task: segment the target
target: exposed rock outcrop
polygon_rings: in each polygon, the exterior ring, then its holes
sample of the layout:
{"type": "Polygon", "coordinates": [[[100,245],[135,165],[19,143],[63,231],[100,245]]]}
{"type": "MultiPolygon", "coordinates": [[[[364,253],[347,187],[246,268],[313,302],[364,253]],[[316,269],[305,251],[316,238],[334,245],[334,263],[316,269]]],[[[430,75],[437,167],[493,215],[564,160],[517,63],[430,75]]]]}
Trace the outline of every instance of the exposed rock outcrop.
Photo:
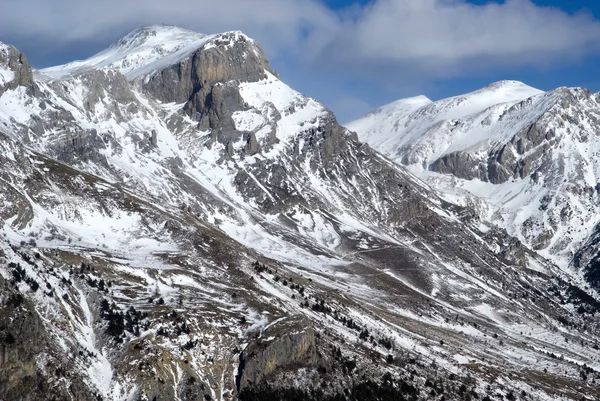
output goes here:
{"type": "Polygon", "coordinates": [[[315,332],[308,320],[303,317],[291,317],[277,322],[261,333],[261,337],[251,342],[240,356],[240,366],[237,381],[238,391],[243,391],[245,387],[260,385],[271,376],[284,371],[316,366],[319,360],[315,341],[315,332]]]}
{"type": "Polygon", "coordinates": [[[89,391],[67,360],[51,339],[43,322],[32,303],[20,291],[16,290],[0,276],[0,392],[2,400],[39,401],[53,399],[88,399],[89,391]]]}
{"type": "Polygon", "coordinates": [[[7,90],[11,90],[15,89],[19,86],[29,86],[33,83],[32,70],[25,55],[12,46],[4,44],[0,42],[0,95],[7,90]]]}
{"type": "MultiPolygon", "coordinates": [[[[556,327],[568,309],[546,307],[559,304],[560,297],[546,290],[554,278],[537,276],[520,267],[531,255],[509,236],[491,235],[472,209],[451,203],[338,124],[333,114],[313,99],[305,97],[276,78],[256,45],[242,34],[203,35],[165,26],[136,31],[98,57],[56,68],[35,84],[40,92],[6,97],[12,104],[1,109],[0,122],[9,135],[0,137],[0,215],[6,223],[0,232],[0,276],[10,279],[22,271],[8,264],[20,263],[40,287],[31,294],[25,283],[0,288],[0,297],[18,288],[26,300],[16,312],[20,319],[4,319],[0,302],[0,340],[22,344],[8,350],[10,392],[32,369],[32,355],[36,353],[34,379],[19,396],[31,400],[36,389],[42,399],[169,400],[292,400],[398,400],[428,397],[455,399],[505,393],[512,386],[546,394],[545,384],[557,380],[565,384],[551,392],[569,400],[597,394],[591,383],[581,383],[578,363],[593,364],[594,353],[588,349],[598,333],[596,322],[586,316],[569,316],[570,325],[542,337],[506,329],[508,323],[528,327],[556,327]],[[78,392],[78,376],[85,382],[86,393],[78,392]],[[532,358],[514,359],[517,352],[531,353],[532,358]],[[40,342],[26,349],[34,334],[40,342]],[[573,355],[559,360],[549,355],[573,355]],[[533,372],[520,379],[523,369],[533,372]],[[531,342],[545,346],[531,349],[531,342]]],[[[505,166],[512,162],[510,146],[497,157],[505,166]]],[[[566,208],[559,218],[570,219],[577,211],[566,208]]]]}
{"type": "MultiPolygon", "coordinates": [[[[190,116],[199,122],[199,127],[204,130],[213,129],[231,130],[233,125],[229,118],[233,112],[244,109],[244,105],[236,85],[228,85],[229,81],[242,82],[254,82],[265,78],[265,70],[277,76],[272,69],[261,48],[256,42],[239,32],[230,32],[221,35],[201,48],[188,58],[147,77],[141,78],[138,83],[142,88],[156,98],[166,102],[186,103],[185,109],[190,116]]],[[[219,135],[219,142],[228,143],[223,135],[219,135]]]]}

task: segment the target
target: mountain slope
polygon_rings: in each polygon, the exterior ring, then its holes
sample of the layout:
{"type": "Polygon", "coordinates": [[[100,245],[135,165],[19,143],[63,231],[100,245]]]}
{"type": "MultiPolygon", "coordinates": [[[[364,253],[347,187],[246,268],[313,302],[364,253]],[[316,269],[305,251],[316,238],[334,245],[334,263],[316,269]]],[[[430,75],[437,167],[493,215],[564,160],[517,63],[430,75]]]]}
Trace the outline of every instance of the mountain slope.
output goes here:
{"type": "MultiPolygon", "coordinates": [[[[524,393],[531,399],[567,399],[598,393],[595,383],[597,324],[593,317],[598,305],[571,281],[557,277],[557,268],[503,232],[478,219],[473,210],[445,200],[430,187],[365,144],[340,125],[329,110],[285,85],[275,74],[257,43],[238,32],[204,36],[171,27],[155,26],[135,31],[93,60],[33,73],[34,80],[13,80],[0,98],[2,228],[0,273],[11,289],[3,299],[0,324],[11,364],[0,366],[4,393],[9,399],[30,398],[199,400],[204,399],[412,399],[423,396],[457,399],[488,395],[495,398],[524,393]],[[7,323],[29,311],[43,334],[45,353],[22,354],[33,338],[7,323]],[[51,384],[38,394],[33,386],[18,387],[18,376],[28,368],[33,381],[51,384]],[[178,38],[167,45],[159,38],[178,38]]],[[[16,51],[5,69],[27,68],[16,51]]]]}
{"type": "MultiPolygon", "coordinates": [[[[393,129],[385,116],[375,120],[372,116],[349,126],[355,127],[362,139],[371,141],[371,132],[377,132],[380,137],[394,138],[385,143],[375,139],[374,146],[400,163],[410,166],[411,170],[452,196],[467,197],[467,202],[476,202],[483,217],[505,228],[524,243],[559,263],[565,270],[569,264],[584,268],[584,275],[588,275],[585,262],[573,258],[598,225],[597,188],[599,166],[596,160],[597,144],[598,97],[583,89],[560,88],[544,94],[536,94],[534,90],[516,91],[523,98],[488,106],[498,98],[492,94],[480,107],[452,119],[447,119],[447,112],[440,110],[454,99],[443,100],[399,118],[393,122],[399,128],[393,129]]],[[[486,88],[475,93],[486,93],[486,88]]]]}

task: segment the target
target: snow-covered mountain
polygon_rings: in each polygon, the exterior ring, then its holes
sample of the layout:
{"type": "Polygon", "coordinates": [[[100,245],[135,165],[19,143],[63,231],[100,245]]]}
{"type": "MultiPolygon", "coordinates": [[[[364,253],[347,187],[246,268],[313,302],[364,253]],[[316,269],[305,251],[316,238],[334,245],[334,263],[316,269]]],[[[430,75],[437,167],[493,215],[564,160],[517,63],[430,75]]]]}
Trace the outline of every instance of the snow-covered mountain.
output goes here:
{"type": "MultiPolygon", "coordinates": [[[[0,59],[0,214],[3,222],[0,239],[0,389],[7,399],[207,400],[320,399],[384,400],[391,399],[466,399],[479,398],[570,399],[596,395],[598,323],[594,316],[600,305],[588,291],[515,238],[478,216],[473,208],[455,203],[364,143],[338,123],[329,109],[287,86],[271,68],[259,44],[238,31],[204,36],[174,27],[154,26],[137,30],[91,59],[33,72],[22,53],[3,44],[0,59]]],[[[487,90],[510,103],[532,89],[506,84],[487,90]]],[[[389,109],[409,114],[436,104],[424,99],[413,99],[389,109]]],[[[457,106],[444,105],[447,115],[469,112],[469,103],[485,104],[484,95],[474,94],[457,106]]]]}
{"type": "Polygon", "coordinates": [[[417,164],[425,169],[443,155],[459,150],[470,149],[476,150],[487,147],[491,142],[504,140],[511,132],[529,124],[534,115],[527,120],[512,119],[507,122],[505,112],[515,105],[525,99],[543,94],[543,92],[516,81],[501,81],[471,93],[434,102],[423,96],[400,100],[382,107],[359,120],[348,124],[348,128],[357,132],[361,139],[377,149],[381,149],[394,158],[410,165],[417,164]]]}
{"type": "Polygon", "coordinates": [[[361,139],[399,163],[409,166],[410,170],[455,199],[475,204],[485,219],[501,226],[528,246],[554,260],[568,272],[570,266],[581,267],[590,284],[597,286],[597,274],[589,260],[595,258],[595,241],[591,235],[598,230],[600,212],[598,198],[600,176],[599,139],[600,96],[579,88],[561,88],[545,93],[518,82],[503,81],[465,95],[426,104],[409,99],[385,106],[362,119],[348,125],[361,139]],[[587,252],[579,252],[585,244],[587,252]],[[406,104],[416,105],[407,109],[406,104]]]}

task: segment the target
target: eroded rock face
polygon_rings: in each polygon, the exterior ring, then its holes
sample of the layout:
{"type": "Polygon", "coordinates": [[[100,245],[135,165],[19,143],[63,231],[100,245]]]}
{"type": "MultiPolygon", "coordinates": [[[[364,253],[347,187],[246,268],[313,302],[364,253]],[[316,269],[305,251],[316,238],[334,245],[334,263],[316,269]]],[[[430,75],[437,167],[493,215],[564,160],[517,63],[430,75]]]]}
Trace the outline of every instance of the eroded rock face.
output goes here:
{"type": "MultiPolygon", "coordinates": [[[[451,174],[467,180],[477,179],[495,184],[501,184],[512,179],[521,179],[542,174],[548,176],[564,174],[564,169],[556,165],[557,155],[561,153],[560,148],[560,142],[566,139],[557,136],[557,129],[562,129],[567,124],[575,126],[568,131],[575,141],[585,145],[588,141],[585,124],[581,121],[588,121],[597,122],[597,117],[593,109],[584,113],[574,113],[571,106],[583,101],[592,102],[592,94],[585,90],[569,90],[565,88],[556,91],[561,100],[554,105],[548,112],[516,134],[506,143],[492,143],[485,152],[468,149],[447,154],[441,157],[430,164],[429,170],[445,174],[451,174]]],[[[518,104],[509,109],[508,113],[524,105],[518,104]]],[[[573,177],[579,179],[584,177],[573,177]]]]}
{"type": "Polygon", "coordinates": [[[261,337],[251,342],[239,358],[241,362],[237,379],[238,391],[250,386],[260,385],[272,375],[285,371],[305,367],[315,366],[319,360],[315,340],[315,332],[307,318],[297,317],[291,317],[278,322],[263,332],[261,337]]]}
{"type": "Polygon", "coordinates": [[[119,143],[115,141],[111,134],[106,132],[100,133],[95,129],[88,130],[66,131],[61,141],[57,141],[51,148],[57,160],[67,163],[92,162],[107,166],[106,156],[100,152],[109,146],[117,152],[123,152],[119,143]]]}
{"type": "Polygon", "coordinates": [[[485,156],[476,155],[469,151],[456,151],[443,156],[429,166],[429,170],[444,174],[451,174],[467,180],[477,179],[495,184],[501,184],[513,179],[519,179],[526,178],[536,173],[547,173],[552,160],[552,149],[551,142],[555,135],[554,130],[545,128],[542,123],[535,123],[516,135],[510,141],[498,147],[492,147],[485,156]]]}
{"type": "Polygon", "coordinates": [[[32,84],[32,71],[25,55],[12,46],[7,45],[0,43],[0,95],[6,91],[15,89],[19,86],[28,86],[32,84]]]}
{"type": "MultiPolygon", "coordinates": [[[[37,82],[46,106],[32,120],[27,136],[50,139],[40,153],[6,148],[13,136],[0,140],[0,163],[5,206],[0,205],[0,216],[25,233],[41,208],[64,219],[38,233],[50,247],[42,250],[27,246],[17,252],[0,240],[8,261],[38,260],[30,269],[44,291],[43,299],[22,289],[41,316],[27,316],[15,326],[25,345],[32,339],[23,326],[46,324],[37,353],[64,356],[52,359],[54,366],[68,365],[67,372],[35,372],[36,381],[61,389],[79,373],[86,381],[86,395],[55,393],[52,387],[40,392],[48,399],[233,400],[240,389],[240,399],[345,399],[347,394],[376,395],[382,400],[407,398],[426,390],[422,378],[439,379],[448,399],[457,399],[462,376],[447,381],[448,372],[429,365],[431,361],[393,338],[399,327],[407,338],[428,348],[444,339],[436,356],[458,369],[453,356],[469,344],[475,356],[503,355],[497,348],[481,350],[447,327],[440,331],[395,311],[404,310],[458,320],[456,308],[466,308],[464,298],[457,302],[455,295],[485,296],[487,288],[474,289],[463,276],[475,274],[502,294],[507,282],[518,289],[532,281],[526,271],[516,276],[512,264],[524,263],[524,251],[508,238],[490,235],[482,242],[474,212],[444,203],[436,194],[343,128],[325,108],[276,82],[251,44],[234,32],[235,41],[218,41],[173,66],[151,72],[133,84],[150,85],[143,94],[118,72],[103,70],[82,72],[53,82],[37,82]],[[329,260],[336,277],[313,280],[300,274],[296,263],[306,256],[329,260]],[[272,252],[253,248],[259,241],[272,239],[287,249],[303,251],[290,265],[270,259],[272,252]],[[92,233],[104,231],[118,241],[104,245],[104,234],[94,234],[91,242],[68,238],[75,224],[89,221],[92,233]],[[251,240],[228,237],[222,228],[258,228],[251,240]],[[85,373],[85,367],[103,363],[111,384],[85,373]],[[159,253],[137,241],[156,241],[159,253]],[[431,277],[448,277],[437,289],[431,277]],[[123,230],[109,221],[114,218],[128,226],[123,230]],[[65,352],[57,338],[74,345],[65,352]],[[257,80],[248,97],[245,84],[257,80]],[[364,303],[382,296],[380,305],[364,303]],[[193,63],[202,57],[207,61],[202,67],[193,63]],[[345,222],[337,218],[344,213],[351,219],[345,222]],[[459,267],[460,275],[444,267],[459,267]],[[237,362],[242,362],[236,385],[237,362]],[[308,300],[320,301],[308,309],[308,300]],[[90,335],[82,340],[78,330],[90,335]]],[[[537,305],[505,301],[492,294],[497,310],[518,310],[524,316],[536,316],[537,305]]],[[[32,363],[22,348],[16,348],[25,368],[13,370],[15,384],[32,363]]],[[[499,157],[505,165],[511,161],[508,149],[499,157]]],[[[484,320],[491,333],[504,331],[484,320]]],[[[476,378],[495,377],[490,368],[476,378]]],[[[569,346],[559,345],[553,352],[560,353],[569,346]]],[[[1,275],[11,277],[12,269],[4,269],[1,275]]],[[[491,366],[506,364],[500,357],[491,366]]],[[[536,300],[546,300],[545,291],[536,300]]]]}
{"type": "Polygon", "coordinates": [[[473,158],[470,154],[462,152],[454,152],[440,158],[433,163],[429,167],[430,170],[444,174],[453,174],[460,178],[471,179],[477,178],[482,179],[486,176],[486,168],[482,161],[473,158]]]}
{"type": "Polygon", "coordinates": [[[600,289],[600,225],[597,225],[594,229],[591,236],[581,249],[574,255],[573,262],[573,267],[580,269],[584,272],[584,276],[590,285],[596,289],[600,289]]]}
{"type": "Polygon", "coordinates": [[[129,84],[124,75],[117,71],[109,70],[93,70],[77,77],[83,81],[86,88],[88,88],[85,98],[84,108],[89,112],[93,112],[95,107],[105,98],[107,98],[106,94],[110,92],[110,98],[114,99],[114,104],[109,104],[103,106],[108,107],[119,119],[123,119],[123,114],[131,113],[135,113],[140,107],[138,99],[132,92],[129,84]],[[124,105],[128,105],[127,109],[119,110],[124,105]]]}
{"type": "Polygon", "coordinates": [[[236,85],[227,85],[230,81],[241,82],[255,82],[265,78],[265,71],[277,75],[272,69],[261,48],[257,43],[238,32],[230,32],[200,49],[190,57],[142,80],[139,84],[146,91],[162,101],[167,102],[186,103],[185,109],[190,116],[198,121],[201,129],[229,129],[233,125],[229,118],[233,112],[244,109],[244,105],[236,85]]]}

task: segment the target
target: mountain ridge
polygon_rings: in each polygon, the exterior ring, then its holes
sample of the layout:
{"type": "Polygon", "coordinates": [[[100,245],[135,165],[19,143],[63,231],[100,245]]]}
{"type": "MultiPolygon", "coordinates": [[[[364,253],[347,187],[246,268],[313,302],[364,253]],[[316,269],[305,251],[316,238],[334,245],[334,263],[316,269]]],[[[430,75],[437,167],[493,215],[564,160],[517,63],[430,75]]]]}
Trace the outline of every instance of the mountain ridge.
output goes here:
{"type": "Polygon", "coordinates": [[[182,61],[204,46],[214,46],[214,41],[225,41],[252,40],[240,31],[231,31],[218,34],[207,35],[169,25],[150,25],[133,31],[115,42],[108,48],[85,60],[71,62],[67,64],[44,68],[38,71],[55,79],[96,69],[109,69],[118,70],[131,80],[138,78],[151,72],[182,61]]]}
{"type": "MultiPolygon", "coordinates": [[[[515,81],[501,81],[469,93],[448,98],[429,103],[417,104],[419,107],[387,111],[386,116],[370,115],[364,119],[346,124],[347,128],[360,133],[360,139],[378,148],[385,149],[384,153],[397,157],[394,153],[401,154],[403,148],[418,145],[419,141],[427,137],[427,133],[445,125],[460,124],[461,120],[486,112],[490,115],[498,114],[495,118],[505,110],[525,99],[541,95],[544,92],[515,81]]],[[[451,146],[452,143],[440,135],[432,140],[444,143],[434,144],[433,155],[439,157],[445,149],[435,150],[441,145],[451,146]]],[[[472,138],[468,138],[472,146],[476,144],[472,138]]],[[[422,162],[432,162],[427,159],[422,162]]],[[[403,164],[416,164],[412,162],[403,164]]]]}
{"type": "Polygon", "coordinates": [[[499,224],[526,244],[542,252],[545,257],[553,258],[569,272],[568,264],[573,264],[573,256],[591,234],[597,222],[594,216],[595,205],[593,199],[598,167],[594,161],[595,125],[597,110],[597,96],[582,88],[559,88],[552,91],[515,101],[506,105],[484,107],[458,120],[445,120],[444,112],[436,112],[425,121],[441,121],[411,133],[408,125],[394,131],[385,120],[371,121],[371,125],[349,124],[350,128],[357,128],[359,137],[400,163],[409,166],[412,171],[444,191],[455,194],[453,187],[462,188],[486,202],[483,212],[489,221],[499,224]],[[372,131],[398,139],[386,142],[368,137],[372,131]],[[547,205],[560,198],[556,207],[564,213],[550,216],[553,212],[547,205]],[[575,220],[577,214],[584,216],[583,230],[575,220]],[[568,200],[557,193],[573,193],[574,198],[568,200]],[[566,210],[577,207],[578,212],[572,215],[566,210]],[[565,213],[572,217],[572,223],[567,220],[565,213]],[[453,182],[452,176],[459,179],[453,182]]]}

